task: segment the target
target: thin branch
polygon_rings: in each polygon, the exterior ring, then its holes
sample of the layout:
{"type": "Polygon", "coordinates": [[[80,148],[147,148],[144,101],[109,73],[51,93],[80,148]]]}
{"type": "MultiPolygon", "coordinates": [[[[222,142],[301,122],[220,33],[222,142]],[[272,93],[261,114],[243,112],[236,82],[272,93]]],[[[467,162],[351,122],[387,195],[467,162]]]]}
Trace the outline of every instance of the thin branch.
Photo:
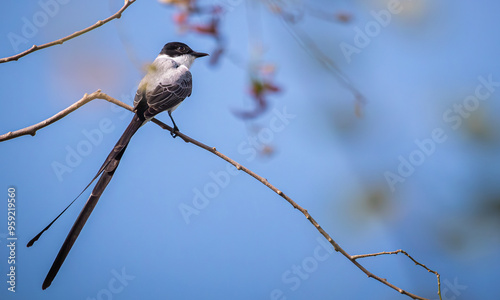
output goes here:
{"type": "Polygon", "coordinates": [[[137,0],[124,0],[124,6],[114,14],[106,19],[97,21],[95,24],[84,29],[62,38],[42,45],[34,45],[30,48],[22,52],[12,56],[3,58],[0,59],[0,63],[3,63],[11,61],[16,61],[22,57],[39,50],[50,47],[55,45],[62,44],[67,41],[86,33],[105,24],[114,19],[120,19],[121,15],[125,9],[137,0]]]}
{"type": "MultiPolygon", "coordinates": [[[[440,275],[436,272],[429,269],[424,265],[418,262],[409,255],[403,250],[362,255],[354,255],[352,256],[339,246],[306,210],[299,205],[283,192],[268,182],[268,180],[262,177],[225,155],[217,151],[215,147],[211,147],[192,138],[180,132],[175,133],[186,142],[191,143],[210,152],[226,161],[234,166],[238,169],[248,174],[269,188],[283,198],[295,208],[301,212],[311,223],[328,241],[338,253],[339,252],[369,277],[374,279],[397,291],[414,299],[425,300],[427,299],[408,292],[392,284],[385,279],[375,275],[362,266],[362,265],[356,261],[360,258],[389,254],[403,253],[409,257],[414,263],[423,267],[437,276],[438,282],[438,294],[441,300],[440,279],[440,275]]],[[[5,134],[0,136],[0,142],[27,134],[34,136],[36,131],[49,125],[61,119],[85,104],[95,99],[103,99],[133,112],[132,107],[97,90],[96,92],[89,94],[85,94],[83,98],[78,101],[74,104],[48,119],[29,127],[5,134]]],[[[152,119],[152,122],[171,132],[172,128],[164,123],[156,119],[152,119]]]]}
{"type": "Polygon", "coordinates": [[[38,130],[43,128],[61,119],[82,106],[93,100],[98,99],[103,99],[122,107],[131,111],[134,108],[101,92],[101,90],[97,90],[97,91],[90,94],[86,94],[79,100],[70,106],[51,117],[43,121],[33,125],[13,132],[9,132],[0,136],[0,142],[8,140],[25,135],[29,135],[34,136],[38,130]]]}
{"type": "MultiPolygon", "coordinates": [[[[351,256],[332,239],[328,234],[307,211],[295,202],[288,196],[280,190],[268,182],[268,180],[262,177],[223,154],[217,151],[215,147],[210,147],[179,132],[178,136],[182,137],[184,140],[204,149],[223,159],[234,166],[238,169],[248,174],[266,186],[279,195],[292,205],[296,209],[300,211],[328,241],[333,246],[335,250],[343,255],[368,276],[392,288],[400,293],[408,296],[414,299],[425,300],[427,299],[408,292],[392,284],[385,279],[375,275],[369,271],[356,261],[355,256],[351,256]]],[[[434,272],[438,277],[438,293],[441,298],[440,288],[439,273],[434,272]]],[[[169,128],[163,128],[169,130],[169,128]]]]}
{"type": "MultiPolygon", "coordinates": [[[[309,35],[306,31],[300,30],[300,28],[295,25],[292,19],[286,17],[286,14],[282,11],[280,11],[279,16],[285,27],[285,28],[301,47],[313,58],[322,64],[337,80],[343,87],[351,92],[355,99],[355,113],[359,118],[362,114],[362,107],[366,102],[366,100],[362,93],[352,84],[348,76],[337,66],[335,62],[326,55],[309,35]]],[[[280,3],[274,0],[267,0],[270,7],[280,7],[280,3]]]]}
{"type": "Polygon", "coordinates": [[[439,299],[442,299],[441,290],[440,274],[437,272],[432,270],[423,264],[419,262],[416,260],[405,251],[401,249],[398,250],[389,252],[382,252],[369,254],[359,255],[355,255],[351,256],[354,260],[362,258],[379,256],[380,255],[391,255],[395,254],[402,253],[405,255],[417,265],[421,266],[429,272],[435,274],[437,278],[438,286],[438,291],[439,299]]]}

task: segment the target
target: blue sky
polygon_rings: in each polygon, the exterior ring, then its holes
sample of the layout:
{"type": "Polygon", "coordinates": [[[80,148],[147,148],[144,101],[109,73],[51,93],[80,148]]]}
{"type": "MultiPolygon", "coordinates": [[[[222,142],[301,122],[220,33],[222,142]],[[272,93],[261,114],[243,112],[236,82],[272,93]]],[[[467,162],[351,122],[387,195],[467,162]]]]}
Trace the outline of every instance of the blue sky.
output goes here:
{"type": "MultiPolygon", "coordinates": [[[[277,15],[260,2],[220,1],[229,11],[222,19],[222,30],[227,42],[226,53],[215,67],[202,57],[193,65],[194,93],[172,114],[182,132],[215,148],[261,175],[305,208],[348,253],[359,254],[402,249],[441,274],[444,299],[498,299],[487,278],[495,278],[499,259],[500,179],[498,97],[500,43],[497,35],[499,5],[494,1],[401,1],[400,11],[391,14],[385,26],[375,21],[388,10],[387,1],[295,1],[285,8],[299,16],[294,28],[304,32],[366,98],[362,116],[356,118],[354,97],[332,73],[300,46],[277,15]],[[268,96],[269,109],[255,120],[241,120],[232,112],[253,107],[248,91],[249,66],[258,62],[272,64],[276,69],[274,79],[282,92],[268,96]],[[318,10],[327,13],[345,12],[353,17],[349,22],[332,22],[317,18],[318,10]],[[340,45],[355,46],[358,50],[347,58],[340,45]],[[365,43],[359,44],[359,31],[366,35],[365,43]]],[[[131,142],[115,174],[50,288],[42,292],[41,283],[90,191],[86,192],[31,249],[23,246],[46,225],[88,184],[133,115],[98,99],[39,132],[1,143],[0,181],[5,192],[0,208],[0,272],[7,275],[7,189],[15,186],[17,207],[16,294],[7,291],[5,276],[0,291],[0,299],[270,299],[402,299],[407,298],[369,278],[338,253],[330,252],[313,226],[281,198],[243,172],[237,173],[222,159],[170,135],[152,123],[141,128],[131,142]],[[186,216],[186,206],[197,213],[186,216]],[[54,169],[64,164],[66,173],[54,169]]],[[[194,34],[180,34],[172,20],[174,10],[155,1],[137,1],[117,20],[73,40],[0,65],[1,134],[42,121],[98,89],[131,105],[144,65],[152,61],[167,41],[183,41],[197,51],[210,52],[215,46],[212,39],[194,34]]],[[[72,33],[109,16],[121,7],[121,1],[13,2],[0,12],[0,56],[4,57],[72,33]],[[57,3],[32,34],[26,35],[25,24],[45,12],[41,3],[57,3]],[[25,37],[28,43],[12,44],[12,34],[25,37]]],[[[411,293],[437,300],[436,278],[400,255],[361,260],[368,269],[411,293]]],[[[170,125],[167,114],[158,117],[170,125]]]]}

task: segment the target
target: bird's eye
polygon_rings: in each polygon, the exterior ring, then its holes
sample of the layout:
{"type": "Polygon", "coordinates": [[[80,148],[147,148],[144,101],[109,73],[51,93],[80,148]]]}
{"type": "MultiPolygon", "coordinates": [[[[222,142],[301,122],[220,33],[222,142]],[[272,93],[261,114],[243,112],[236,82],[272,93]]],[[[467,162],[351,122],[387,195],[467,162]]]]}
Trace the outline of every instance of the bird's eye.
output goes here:
{"type": "Polygon", "coordinates": [[[181,52],[185,52],[185,50],[186,50],[184,46],[179,46],[178,48],[177,46],[177,51],[181,52]]]}

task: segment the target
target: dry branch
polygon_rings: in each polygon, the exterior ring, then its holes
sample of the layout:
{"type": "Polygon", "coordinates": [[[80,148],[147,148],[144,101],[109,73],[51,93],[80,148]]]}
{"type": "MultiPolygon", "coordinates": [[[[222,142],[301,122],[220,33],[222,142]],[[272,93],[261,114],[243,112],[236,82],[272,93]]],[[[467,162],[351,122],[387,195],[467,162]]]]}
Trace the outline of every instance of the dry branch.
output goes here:
{"type": "Polygon", "coordinates": [[[350,257],[354,260],[356,260],[362,258],[373,257],[381,255],[392,255],[400,253],[402,253],[405,255],[417,265],[421,266],[429,272],[435,274],[437,278],[439,299],[442,299],[441,290],[440,274],[437,272],[428,268],[428,267],[421,263],[416,260],[405,251],[401,249],[398,250],[389,252],[383,252],[375,253],[360,255],[354,255],[350,257]]]}
{"type": "Polygon", "coordinates": [[[3,58],[0,59],[0,63],[3,63],[11,61],[16,61],[22,57],[39,50],[50,47],[55,45],[62,44],[67,41],[86,33],[105,24],[114,19],[120,19],[121,15],[125,9],[137,0],[125,0],[123,7],[114,14],[106,19],[97,21],[95,24],[84,29],[62,38],[42,45],[33,45],[31,48],[12,56],[3,58]]]}
{"type": "MultiPolygon", "coordinates": [[[[215,147],[211,147],[192,138],[180,132],[175,132],[186,142],[191,143],[216,155],[257,180],[269,188],[283,198],[296,209],[300,211],[311,223],[328,241],[338,253],[339,252],[369,277],[374,279],[399,292],[414,299],[425,300],[427,299],[408,292],[392,284],[385,279],[375,275],[358,263],[357,259],[381,255],[402,253],[409,257],[414,263],[423,267],[429,272],[433,273],[437,276],[438,284],[438,295],[441,300],[440,279],[440,275],[414,259],[406,252],[402,250],[361,255],[350,255],[333,240],[328,234],[307,211],[299,205],[283,192],[268,182],[268,180],[262,177],[225,155],[217,151],[215,147]]],[[[133,112],[133,107],[132,107],[98,90],[90,94],[85,94],[82,98],[72,105],[51,117],[41,122],[25,128],[12,132],[10,132],[0,136],[0,142],[28,134],[34,136],[37,130],[41,129],[61,119],[85,104],[96,99],[103,99],[133,112]]],[[[164,123],[156,119],[152,119],[152,122],[171,132],[172,128],[164,123]]]]}
{"type": "Polygon", "coordinates": [[[132,110],[132,107],[103,93],[99,90],[90,94],[86,94],[79,100],[72,105],[49,118],[45,120],[33,125],[13,132],[9,132],[0,136],[0,142],[4,141],[25,135],[29,135],[34,136],[38,130],[43,128],[61,119],[82,106],[91,101],[97,99],[103,99],[113,103],[129,110],[132,110]]]}

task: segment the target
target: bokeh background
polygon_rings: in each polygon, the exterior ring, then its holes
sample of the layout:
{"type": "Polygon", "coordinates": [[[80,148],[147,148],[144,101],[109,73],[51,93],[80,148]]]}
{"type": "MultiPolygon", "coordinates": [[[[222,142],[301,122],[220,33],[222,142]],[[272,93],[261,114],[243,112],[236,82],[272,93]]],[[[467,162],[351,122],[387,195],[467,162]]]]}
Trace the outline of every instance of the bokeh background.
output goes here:
{"type": "MultiPolygon", "coordinates": [[[[143,72],[167,41],[183,41],[198,51],[211,53],[212,57],[199,59],[192,67],[194,86],[192,96],[173,114],[181,131],[215,148],[263,176],[305,208],[338,243],[352,255],[402,249],[441,275],[443,299],[499,299],[498,276],[500,241],[500,161],[499,104],[500,58],[498,1],[393,1],[371,0],[343,1],[198,1],[199,11],[186,14],[182,6],[154,1],[137,1],[124,12],[121,18],[66,43],[0,65],[1,134],[28,126],[47,118],[97,89],[130,104],[143,72]],[[399,8],[381,25],[375,16],[392,6],[399,8]],[[487,93],[483,81],[494,81],[483,101],[469,97],[487,93]],[[208,28],[215,15],[218,21],[216,38],[208,28]],[[441,142],[429,142],[435,130],[443,132],[441,142]],[[347,56],[343,50],[347,44],[358,49],[347,56]],[[265,94],[251,94],[263,82],[265,94]],[[402,161],[414,162],[413,171],[402,166],[402,161]],[[427,153],[422,153],[417,143],[428,143],[427,153]],[[389,183],[388,172],[400,178],[389,183]]],[[[243,172],[234,175],[226,162],[150,124],[141,128],[128,147],[121,164],[49,290],[41,291],[41,283],[90,191],[86,192],[31,249],[23,246],[47,224],[82,190],[98,169],[131,118],[131,113],[98,99],[37,133],[0,143],[0,182],[4,192],[0,206],[0,299],[407,299],[365,275],[338,253],[329,253],[313,225],[281,198],[243,172]],[[16,293],[7,292],[7,188],[16,187],[17,221],[16,293]]],[[[7,1],[0,12],[0,56],[5,57],[67,35],[116,13],[123,1],[41,1],[7,1]],[[31,33],[25,27],[36,18],[39,25],[31,33]]],[[[370,271],[419,296],[437,300],[437,279],[402,255],[365,259],[361,261],[370,271]]],[[[158,117],[169,124],[166,113],[158,117]]]]}

